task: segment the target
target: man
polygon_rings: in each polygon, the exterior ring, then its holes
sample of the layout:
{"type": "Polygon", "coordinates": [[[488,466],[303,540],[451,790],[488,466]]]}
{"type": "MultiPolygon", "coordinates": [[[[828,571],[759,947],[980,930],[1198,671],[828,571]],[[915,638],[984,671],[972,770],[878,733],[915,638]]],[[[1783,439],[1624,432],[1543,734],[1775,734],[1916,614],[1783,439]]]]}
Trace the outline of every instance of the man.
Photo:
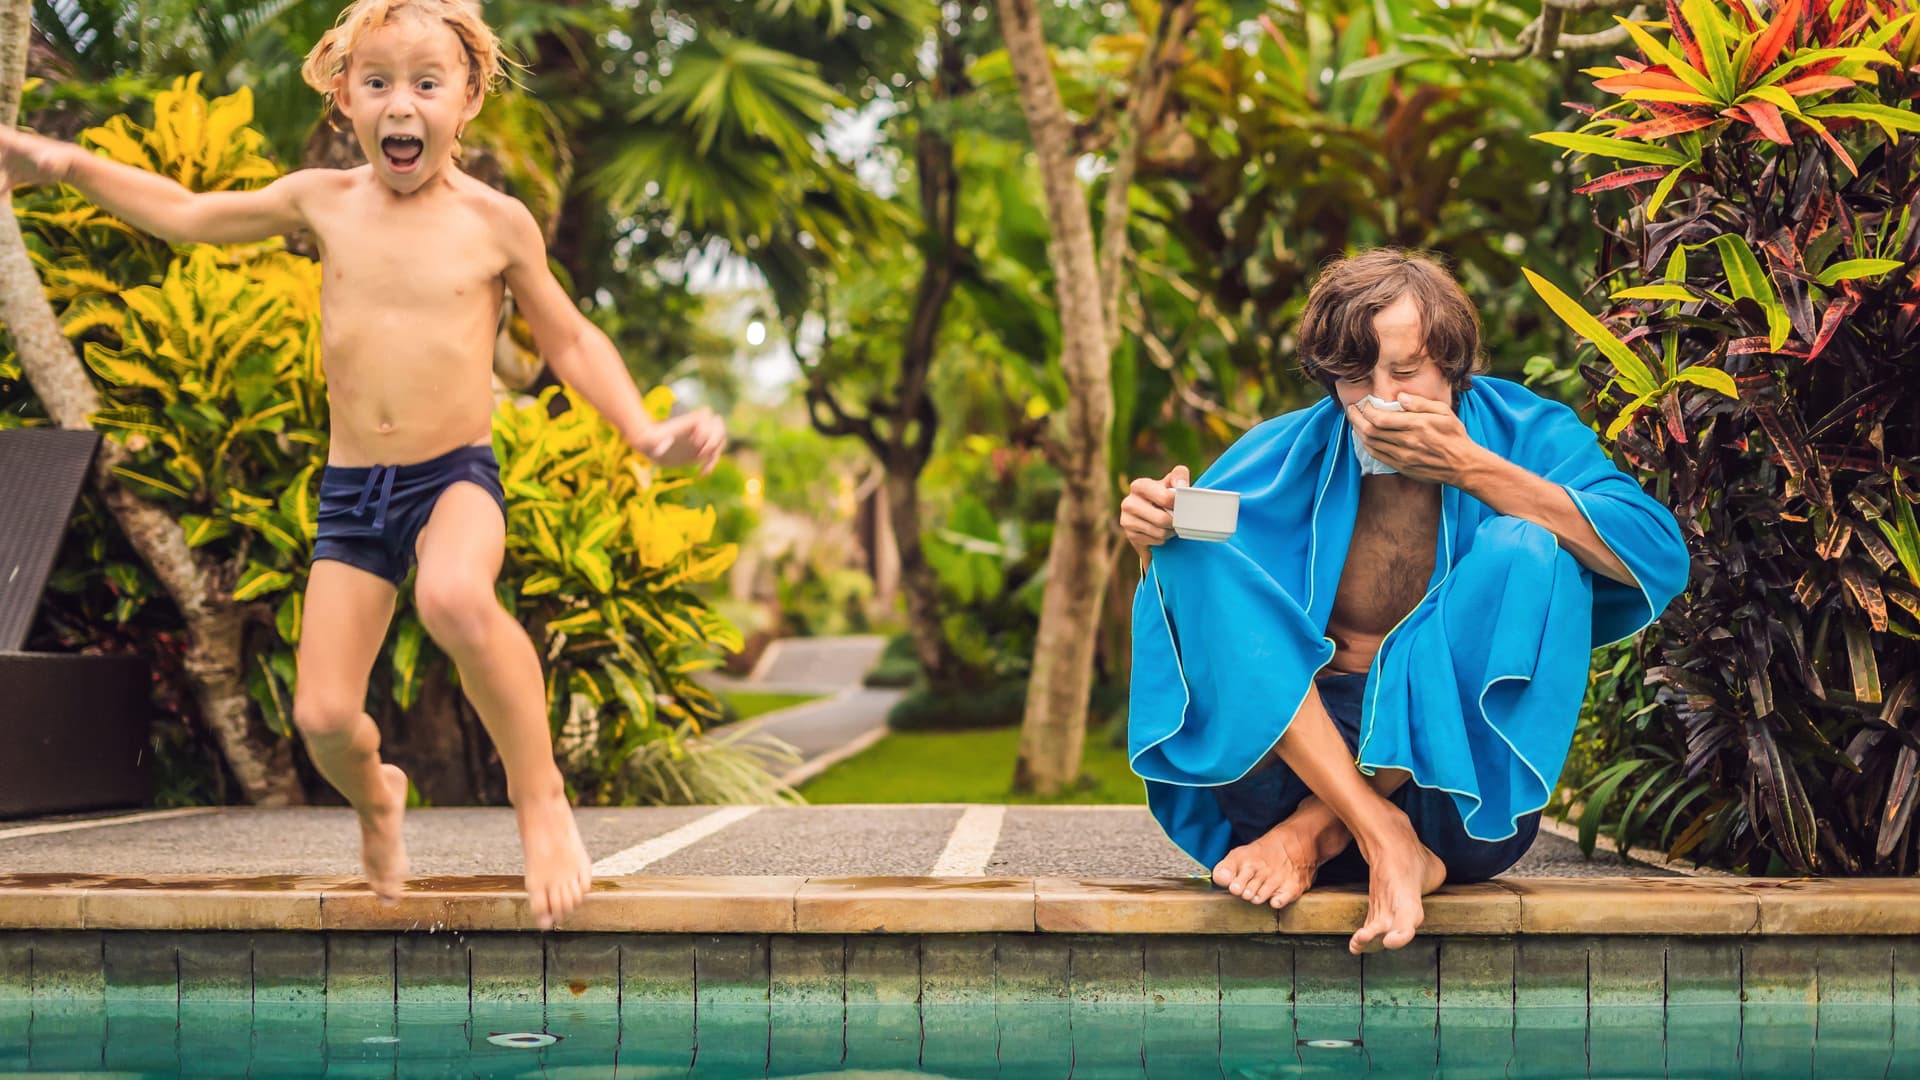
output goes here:
{"type": "Polygon", "coordinates": [[[1512,865],[1529,847],[1564,760],[1585,688],[1591,648],[1637,633],[1685,586],[1688,556],[1672,515],[1614,466],[1573,411],[1510,382],[1482,375],[1478,317],[1458,283],[1436,260],[1399,250],[1374,250],[1330,264],[1312,286],[1297,338],[1303,370],[1330,391],[1326,401],[1257,425],[1216,460],[1198,486],[1240,492],[1238,530],[1224,543],[1173,538],[1173,508],[1188,469],[1133,481],[1120,518],[1146,569],[1135,599],[1129,755],[1162,828],[1234,895],[1280,908],[1322,879],[1369,881],[1369,915],[1349,943],[1353,952],[1405,946],[1422,922],[1422,897],[1447,881],[1485,880],[1512,865]]]}

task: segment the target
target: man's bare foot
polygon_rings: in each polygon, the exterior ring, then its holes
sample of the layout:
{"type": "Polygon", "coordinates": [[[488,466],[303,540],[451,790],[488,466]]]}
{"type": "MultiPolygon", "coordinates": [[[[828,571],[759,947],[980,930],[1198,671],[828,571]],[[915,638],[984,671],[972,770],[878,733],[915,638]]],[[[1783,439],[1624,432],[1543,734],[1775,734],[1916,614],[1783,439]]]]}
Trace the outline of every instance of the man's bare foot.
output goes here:
{"type": "Polygon", "coordinates": [[[361,826],[363,872],[372,891],[389,903],[396,901],[403,889],[408,867],[402,829],[408,786],[406,775],[398,766],[383,763],[379,767],[383,790],[378,802],[357,812],[361,826]]]}
{"type": "Polygon", "coordinates": [[[1446,868],[1443,862],[1421,842],[1404,816],[1398,815],[1366,839],[1358,841],[1369,868],[1369,907],[1366,921],[1349,942],[1351,954],[1401,948],[1411,941],[1424,919],[1422,897],[1438,889],[1445,882],[1446,868]]]}
{"type": "Polygon", "coordinates": [[[1256,841],[1231,850],[1214,869],[1213,881],[1253,904],[1270,904],[1278,910],[1302,896],[1311,886],[1319,865],[1343,851],[1351,836],[1336,816],[1318,801],[1304,801],[1294,813],[1256,841]]]}
{"type": "Polygon", "coordinates": [[[578,905],[591,885],[591,863],[577,829],[574,816],[562,790],[549,795],[529,798],[515,807],[522,840],[526,871],[525,884],[535,924],[541,929],[549,929],[578,905]]]}

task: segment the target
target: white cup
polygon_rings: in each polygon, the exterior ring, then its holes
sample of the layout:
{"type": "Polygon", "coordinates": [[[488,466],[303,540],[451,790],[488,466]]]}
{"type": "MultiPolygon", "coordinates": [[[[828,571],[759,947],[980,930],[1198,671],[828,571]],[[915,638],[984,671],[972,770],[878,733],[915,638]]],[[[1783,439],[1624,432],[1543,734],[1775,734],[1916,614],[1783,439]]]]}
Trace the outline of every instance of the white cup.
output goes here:
{"type": "Polygon", "coordinates": [[[1224,541],[1233,535],[1237,527],[1239,493],[1234,491],[1188,487],[1175,487],[1174,494],[1173,524],[1175,533],[1182,538],[1207,541],[1224,541]]]}

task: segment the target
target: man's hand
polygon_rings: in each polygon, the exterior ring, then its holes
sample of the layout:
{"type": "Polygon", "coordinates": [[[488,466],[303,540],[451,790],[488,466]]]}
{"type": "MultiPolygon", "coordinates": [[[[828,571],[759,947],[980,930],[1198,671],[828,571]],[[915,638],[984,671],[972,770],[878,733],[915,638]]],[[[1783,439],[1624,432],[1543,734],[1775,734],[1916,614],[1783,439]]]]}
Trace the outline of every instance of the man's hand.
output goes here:
{"type": "Polygon", "coordinates": [[[64,181],[72,170],[72,155],[81,151],[71,144],[15,129],[0,126],[0,192],[10,191],[14,186],[58,183],[64,181]]]}
{"type": "Polygon", "coordinates": [[[1133,480],[1121,506],[1121,527],[1129,542],[1145,557],[1148,548],[1162,544],[1172,535],[1172,512],[1174,504],[1174,488],[1190,486],[1189,469],[1183,465],[1174,467],[1166,476],[1158,480],[1143,477],[1133,480]]]}
{"type": "Polygon", "coordinates": [[[1370,408],[1364,400],[1346,409],[1347,418],[1370,453],[1402,474],[1416,480],[1459,486],[1462,473],[1476,462],[1484,450],[1471,440],[1459,418],[1441,401],[1403,392],[1397,399],[1406,412],[1370,408]]]}
{"type": "Polygon", "coordinates": [[[679,466],[699,462],[701,475],[707,475],[712,471],[728,441],[723,420],[709,409],[702,408],[652,424],[632,441],[635,448],[658,464],[665,466],[679,466]]]}

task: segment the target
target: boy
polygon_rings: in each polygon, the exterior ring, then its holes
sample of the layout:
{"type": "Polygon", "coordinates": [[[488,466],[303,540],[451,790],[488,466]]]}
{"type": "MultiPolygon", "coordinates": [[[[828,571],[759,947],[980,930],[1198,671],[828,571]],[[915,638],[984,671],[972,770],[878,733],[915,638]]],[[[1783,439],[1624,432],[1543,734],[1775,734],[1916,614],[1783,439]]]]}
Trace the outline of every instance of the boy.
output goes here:
{"type": "Polygon", "coordinates": [[[417,561],[415,596],[426,631],[451,658],[503,761],[523,844],[526,889],[536,924],[546,930],[581,902],[591,871],[552,753],[538,656],[526,632],[495,598],[495,583],[504,555],[504,500],[490,441],[491,354],[505,286],[530,324],[540,352],[557,374],[619,429],[631,446],[662,464],[713,466],[726,443],[722,421],[705,410],[653,423],[611,341],[573,306],[549,270],[541,231],[524,205],[464,175],[454,163],[461,135],[502,73],[500,43],[468,0],[355,0],[307,58],[303,76],[349,120],[369,163],[358,168],[297,170],[255,191],[193,194],[167,179],[25,132],[0,130],[0,183],[66,183],[136,227],[175,242],[239,243],[307,228],[317,239],[323,267],[321,330],[331,416],[330,446],[298,658],[295,721],[320,772],[359,813],[364,874],[377,895],[396,899],[407,875],[401,823],[408,781],[400,769],[379,759],[379,733],[361,705],[402,581],[417,561]]]}

